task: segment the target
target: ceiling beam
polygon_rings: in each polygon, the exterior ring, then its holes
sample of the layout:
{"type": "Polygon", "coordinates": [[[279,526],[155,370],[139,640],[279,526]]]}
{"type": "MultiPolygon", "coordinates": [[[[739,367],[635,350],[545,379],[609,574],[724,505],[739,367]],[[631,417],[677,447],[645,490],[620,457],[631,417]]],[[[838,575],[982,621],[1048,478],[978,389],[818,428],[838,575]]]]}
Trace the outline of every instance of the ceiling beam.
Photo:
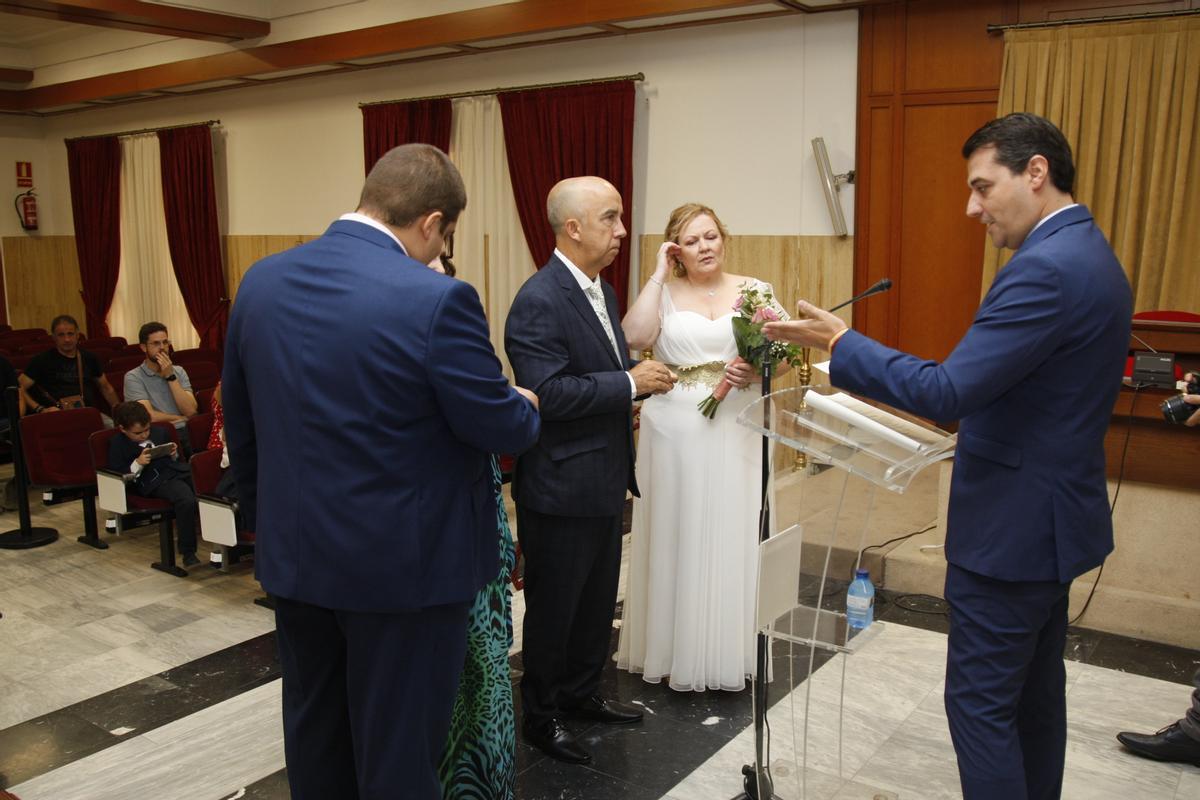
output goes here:
{"type": "Polygon", "coordinates": [[[132,0],[0,0],[0,12],[44,18],[64,22],[185,38],[224,42],[234,42],[267,36],[270,31],[270,22],[261,20],[205,11],[201,11],[132,0]]]}
{"type": "Polygon", "coordinates": [[[103,98],[344,61],[436,47],[451,47],[469,52],[477,50],[470,43],[505,37],[590,26],[602,27],[608,23],[711,10],[732,9],[762,3],[762,0],[563,0],[527,0],[517,3],[484,7],[290,41],[21,90],[0,91],[0,111],[21,112],[62,106],[103,98]]]}

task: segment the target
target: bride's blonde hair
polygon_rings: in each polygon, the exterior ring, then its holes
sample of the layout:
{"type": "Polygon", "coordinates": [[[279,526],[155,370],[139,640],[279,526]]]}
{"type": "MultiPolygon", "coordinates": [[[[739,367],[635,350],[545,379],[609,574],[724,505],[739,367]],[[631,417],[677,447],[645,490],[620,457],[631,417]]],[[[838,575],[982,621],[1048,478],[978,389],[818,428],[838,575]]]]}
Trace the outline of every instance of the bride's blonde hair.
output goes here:
{"type": "MultiPolygon", "coordinates": [[[[676,208],[670,215],[664,234],[665,240],[678,244],[680,236],[684,228],[698,216],[706,215],[713,219],[721,236],[722,240],[727,240],[729,236],[727,229],[712,208],[699,203],[687,203],[676,208]]],[[[675,277],[682,277],[686,276],[686,270],[680,261],[676,258],[672,267],[672,272],[675,277]]]]}

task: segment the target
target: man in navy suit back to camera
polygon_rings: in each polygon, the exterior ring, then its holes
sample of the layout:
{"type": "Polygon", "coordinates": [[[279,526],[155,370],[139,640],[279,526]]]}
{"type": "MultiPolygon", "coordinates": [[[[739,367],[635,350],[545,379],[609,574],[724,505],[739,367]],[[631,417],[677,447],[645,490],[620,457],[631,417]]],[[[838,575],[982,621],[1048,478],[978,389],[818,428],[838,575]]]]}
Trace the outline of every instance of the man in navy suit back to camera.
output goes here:
{"type": "Polygon", "coordinates": [[[1131,329],[1132,295],[1124,271],[1086,207],[1073,202],[1074,167],[1069,146],[1053,123],[1031,114],[1012,114],[982,126],[964,145],[970,191],[967,214],[985,223],[994,245],[1016,251],[992,283],[969,330],[944,362],[935,363],[893,350],[855,332],[831,314],[801,302],[806,319],[765,325],[769,337],[832,350],[831,383],[935,420],[960,420],[949,505],[945,596],[951,608],[945,702],[965,800],[1047,800],[1061,795],[1066,736],[1064,648],[1071,580],[1100,565],[1113,547],[1103,442],[1121,382],[1131,329]]]}
{"type": "Polygon", "coordinates": [[[317,240],[257,262],[241,283],[230,321],[222,383],[227,439],[243,506],[257,533],[256,574],[275,601],[282,679],[286,763],[293,798],[440,798],[437,764],[444,747],[466,647],[468,609],[476,593],[499,569],[490,452],[520,453],[536,441],[540,425],[533,394],[509,386],[492,347],[482,306],[474,288],[425,267],[439,253],[467,199],[460,175],[444,153],[429,145],[404,145],[385,154],[368,173],[357,212],[342,216],[317,240]]]}

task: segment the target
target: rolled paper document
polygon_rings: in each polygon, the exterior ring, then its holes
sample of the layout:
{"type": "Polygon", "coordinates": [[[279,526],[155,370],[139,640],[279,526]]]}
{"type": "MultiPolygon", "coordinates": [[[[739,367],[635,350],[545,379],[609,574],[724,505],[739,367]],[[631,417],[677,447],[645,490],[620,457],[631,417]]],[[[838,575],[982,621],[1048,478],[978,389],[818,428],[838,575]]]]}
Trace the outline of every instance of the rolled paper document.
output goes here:
{"type": "Polygon", "coordinates": [[[823,395],[813,391],[807,391],[804,396],[804,401],[808,406],[852,425],[859,429],[873,433],[882,439],[914,453],[920,450],[921,444],[917,441],[840,403],[838,398],[853,399],[843,393],[832,395],[823,395]]]}

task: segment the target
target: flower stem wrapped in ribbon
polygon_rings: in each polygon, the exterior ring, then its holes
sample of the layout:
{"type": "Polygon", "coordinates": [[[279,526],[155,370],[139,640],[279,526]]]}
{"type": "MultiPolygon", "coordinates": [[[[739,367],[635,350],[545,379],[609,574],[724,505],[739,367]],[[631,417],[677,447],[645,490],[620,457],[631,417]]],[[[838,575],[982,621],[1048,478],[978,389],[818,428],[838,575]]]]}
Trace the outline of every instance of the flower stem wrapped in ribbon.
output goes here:
{"type": "MultiPolygon", "coordinates": [[[[785,361],[794,366],[800,364],[801,352],[798,347],[780,342],[770,342],[762,333],[763,324],[771,321],[788,320],[789,316],[776,300],[768,286],[756,281],[741,284],[739,293],[733,305],[733,310],[738,313],[731,320],[738,355],[734,363],[748,363],[758,375],[762,375],[764,363],[774,367],[785,361]]],[[[727,377],[723,377],[710,395],[698,404],[698,408],[703,415],[710,419],[714,418],[717,409],[732,387],[727,377]]]]}

